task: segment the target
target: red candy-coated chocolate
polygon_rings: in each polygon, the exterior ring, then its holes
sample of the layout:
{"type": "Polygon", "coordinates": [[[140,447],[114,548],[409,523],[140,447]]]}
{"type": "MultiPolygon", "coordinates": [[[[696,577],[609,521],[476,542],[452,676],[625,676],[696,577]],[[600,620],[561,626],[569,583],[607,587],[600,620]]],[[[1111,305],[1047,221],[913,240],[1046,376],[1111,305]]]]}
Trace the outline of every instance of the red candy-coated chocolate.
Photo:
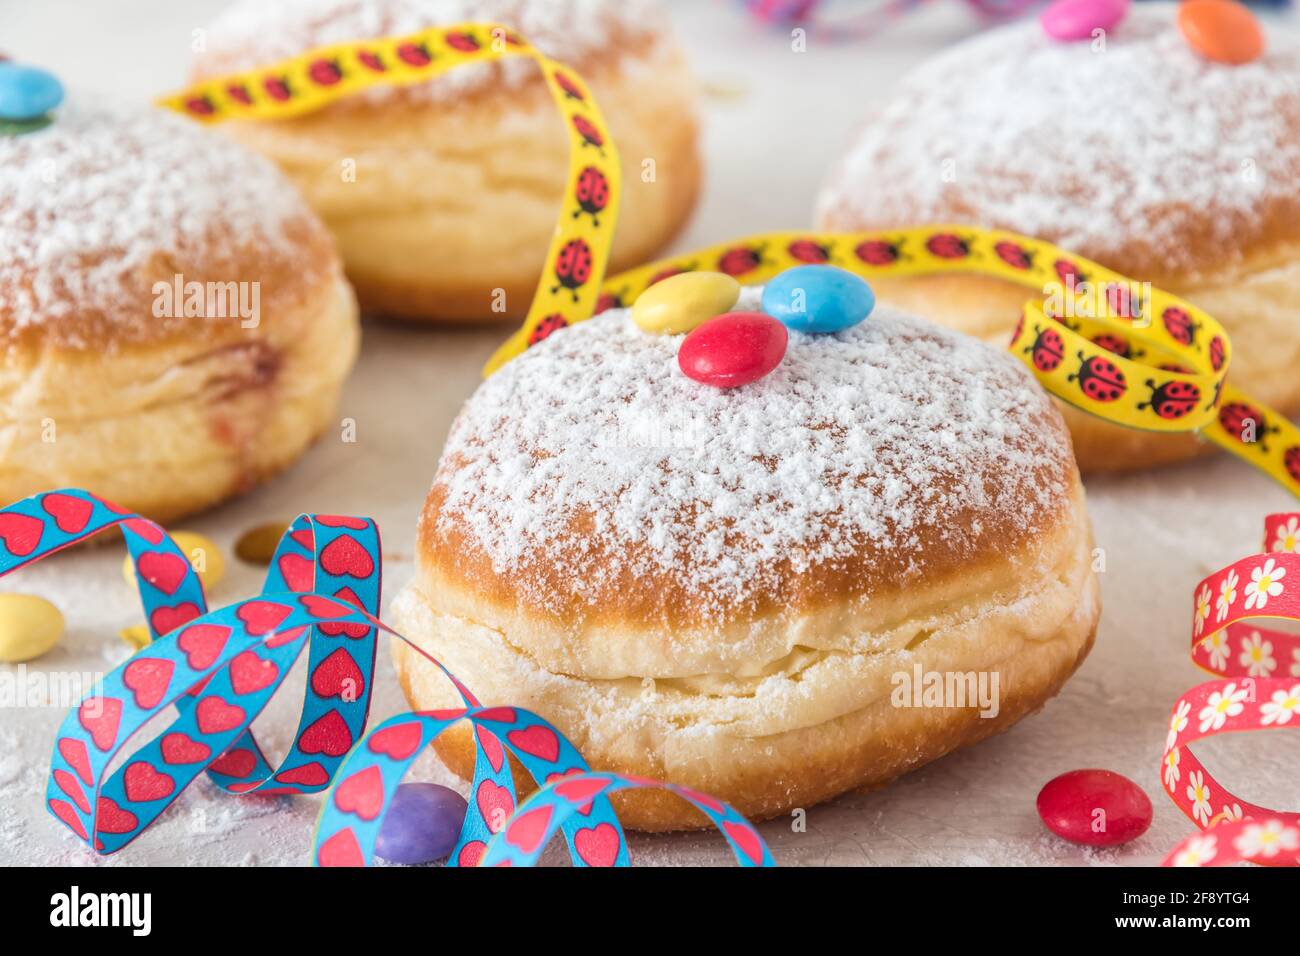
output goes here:
{"type": "Polygon", "coordinates": [[[679,367],[686,376],[701,383],[721,388],[730,388],[754,382],[774,370],[780,363],[787,349],[788,334],[785,326],[773,317],[758,312],[737,312],[720,315],[698,326],[687,335],[679,348],[678,359],[679,367]]]}
{"type": "Polygon", "coordinates": [[[1045,824],[1054,834],[1072,842],[1094,846],[1113,846],[1131,841],[1146,831],[1152,821],[1153,809],[1149,798],[1139,786],[1124,776],[1103,769],[1082,769],[1063,774],[1048,782],[1038,794],[1037,811],[1045,824]]]}

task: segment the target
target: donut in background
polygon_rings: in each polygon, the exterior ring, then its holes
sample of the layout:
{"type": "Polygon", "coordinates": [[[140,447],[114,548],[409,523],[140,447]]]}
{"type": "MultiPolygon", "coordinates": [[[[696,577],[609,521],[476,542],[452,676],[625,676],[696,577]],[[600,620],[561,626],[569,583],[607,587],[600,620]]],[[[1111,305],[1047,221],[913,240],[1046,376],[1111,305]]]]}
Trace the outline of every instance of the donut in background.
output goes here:
{"type": "MultiPolygon", "coordinates": [[[[568,139],[535,63],[514,60],[463,68],[417,87],[372,89],[309,116],[285,121],[226,123],[222,130],[275,160],[295,181],[334,233],[363,309],[412,320],[496,321],[524,316],[540,274],[568,175],[568,139]]],[[[244,0],[223,13],[206,32],[206,51],[196,57],[192,76],[197,80],[263,65],[331,43],[404,34],[465,21],[500,22],[584,75],[607,118],[625,166],[624,189],[611,268],[626,268],[650,257],[673,237],[693,208],[700,178],[693,82],[657,0],[244,0]]]]}
{"type": "MultiPolygon", "coordinates": [[[[1104,52],[1090,42],[1058,43],[1034,19],[993,30],[937,55],[903,78],[868,119],[818,197],[816,223],[828,230],[886,229],[922,223],[967,222],[1034,235],[1189,300],[1222,320],[1236,347],[1231,379],[1285,414],[1300,410],[1300,211],[1300,43],[1286,29],[1271,29],[1263,56],[1239,66],[1212,61],[1194,51],[1176,26],[1176,4],[1140,3],[1106,36],[1104,52]]],[[[1003,343],[1019,317],[1024,291],[999,280],[971,275],[873,281],[882,298],[935,321],[1003,343]]],[[[1167,435],[1122,429],[1062,405],[1083,472],[1123,471],[1186,459],[1210,449],[1188,435],[1167,435]]]]}
{"type": "Polygon", "coordinates": [[[42,130],[0,137],[0,499],[7,504],[50,487],[79,486],[158,521],[170,521],[241,493],[291,463],[328,424],[360,343],[357,306],[328,231],[274,165],[229,141],[160,109],[104,107],[74,95],[42,130]]]}

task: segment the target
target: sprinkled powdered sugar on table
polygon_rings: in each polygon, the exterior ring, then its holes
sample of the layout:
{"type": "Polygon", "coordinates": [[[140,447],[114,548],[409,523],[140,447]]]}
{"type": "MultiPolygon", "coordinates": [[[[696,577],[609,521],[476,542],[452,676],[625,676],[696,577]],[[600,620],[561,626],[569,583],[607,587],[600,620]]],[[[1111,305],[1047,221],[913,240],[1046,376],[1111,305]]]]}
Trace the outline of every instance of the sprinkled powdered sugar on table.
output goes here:
{"type": "MultiPolygon", "coordinates": [[[[205,37],[207,49],[195,58],[199,74],[209,76],[249,69],[301,54],[308,49],[361,39],[411,34],[435,26],[448,26],[465,22],[494,22],[513,28],[544,53],[578,67],[586,58],[606,53],[620,40],[652,34],[667,25],[657,0],[375,0],[244,0],[234,4],[212,23],[205,37]]],[[[498,63],[462,67],[417,88],[378,87],[357,95],[371,104],[401,96],[427,101],[451,99],[501,80],[514,85],[538,76],[535,64],[521,58],[510,58],[498,63]]]]}
{"type": "MultiPolygon", "coordinates": [[[[905,566],[921,559],[917,531],[938,526],[948,547],[959,552],[991,546],[977,515],[1001,512],[1028,529],[1054,519],[1067,491],[1061,479],[1068,446],[1044,424],[1054,416],[1043,393],[1016,359],[998,349],[881,308],[866,322],[837,336],[792,335],[783,365],[759,383],[733,390],[714,390],[686,379],[675,362],[681,336],[647,336],[620,310],[556,333],[483,384],[453,427],[435,485],[446,488],[438,519],[463,522],[498,572],[517,572],[536,560],[561,569],[565,579],[594,590],[628,566],[633,574],[667,573],[689,593],[731,607],[777,584],[784,559],[798,572],[873,548],[905,566]],[[592,514],[594,529],[575,529],[569,517],[592,514]]],[[[760,289],[747,289],[736,308],[757,308],[760,289]]]]}
{"type": "Polygon", "coordinates": [[[56,123],[36,133],[0,137],[0,332],[43,326],[61,320],[61,342],[75,345],[88,317],[101,316],[114,323],[125,339],[165,324],[149,311],[150,293],[140,274],[161,262],[175,267],[202,262],[212,274],[185,276],[200,281],[246,279],[229,258],[238,248],[257,245],[263,258],[297,259],[296,238],[309,211],[281,173],[269,162],[159,108],[88,105],[88,97],[73,96],[59,111],[56,123]]]}
{"type": "Polygon", "coordinates": [[[919,222],[976,222],[1046,238],[1082,255],[1105,260],[1118,243],[1147,242],[1171,269],[1219,264],[1264,227],[1260,210],[1271,200],[1291,202],[1300,216],[1300,43],[1286,27],[1270,26],[1266,55],[1253,63],[1231,67],[1204,61],[1191,50],[1174,23],[1175,4],[1138,3],[1107,39],[1105,52],[1094,52],[1090,44],[1053,42],[1034,19],[989,32],[949,48],[906,74],[867,123],[819,199],[819,219],[832,224],[913,225],[919,222]],[[1193,241],[1208,226],[1223,248],[1207,237],[1193,241]],[[1213,262],[1194,261],[1195,245],[1213,262]]]}

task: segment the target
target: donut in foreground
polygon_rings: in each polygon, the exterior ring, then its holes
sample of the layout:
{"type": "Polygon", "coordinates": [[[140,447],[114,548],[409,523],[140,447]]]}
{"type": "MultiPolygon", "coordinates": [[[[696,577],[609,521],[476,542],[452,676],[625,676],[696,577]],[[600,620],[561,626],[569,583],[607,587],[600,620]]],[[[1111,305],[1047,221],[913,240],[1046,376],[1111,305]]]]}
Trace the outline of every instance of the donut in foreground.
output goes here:
{"type": "MultiPolygon", "coordinates": [[[[1300,410],[1300,311],[1294,291],[1300,280],[1300,40],[1280,24],[1269,31],[1267,52],[1253,62],[1235,66],[1208,61],[1194,51],[1178,31],[1175,4],[1140,3],[1106,36],[1104,52],[1092,41],[1061,43],[1046,35],[1034,19],[995,29],[940,53],[903,78],[866,122],[820,194],[816,219],[822,229],[852,231],[954,222],[1006,229],[1047,240],[1121,273],[1185,298],[1222,320],[1235,346],[1231,379],[1286,415],[1300,410]]],[[[1024,290],[995,278],[952,275],[876,281],[881,299],[962,331],[1005,344],[1024,304],[1024,290]]],[[[1062,405],[1083,472],[1122,471],[1182,460],[1213,449],[1192,437],[1124,429],[1062,405]]]]}
{"type": "Polygon", "coordinates": [[[164,523],[219,502],[288,466],[326,426],[360,341],[356,304],[329,235],[289,182],[270,163],[227,140],[161,110],[102,108],[73,97],[43,130],[0,138],[0,503],[9,503],[48,488],[81,487],[164,523]]]}
{"type": "MultiPolygon", "coordinates": [[[[500,321],[525,315],[544,264],[568,176],[568,139],[536,64],[521,59],[464,67],[420,86],[373,88],[311,115],[285,121],[224,123],[224,132],[272,158],[294,179],[334,233],[364,310],[412,320],[500,321]]],[[[501,23],[585,77],[599,103],[624,162],[623,190],[611,269],[625,269],[652,257],[678,231],[694,206],[700,176],[693,81],[658,0],[243,0],[222,13],[212,24],[192,75],[197,80],[263,66],[329,44],[404,34],[469,21],[501,23]]]]}
{"type": "MultiPolygon", "coordinates": [[[[557,725],[596,768],[646,775],[711,792],[753,819],[770,818],[862,786],[874,786],[1011,725],[1053,695],[1089,652],[1100,611],[1089,522],[1068,434],[1052,402],[1014,358],[975,340],[880,307],[871,319],[843,333],[816,336],[792,332],[783,364],[757,383],[723,391],[691,381],[677,367],[678,336],[645,334],[622,309],[560,331],[504,367],[477,390],[454,425],[419,524],[416,577],[394,603],[395,626],[465,680],[485,702],[529,707],[557,725]],[[921,692],[936,676],[956,694],[937,701],[921,692]]],[[[455,693],[440,673],[404,646],[393,648],[406,697],[419,710],[456,706],[455,693]]],[[[691,828],[704,823],[670,798],[648,792],[628,795],[617,808],[625,825],[644,830],[691,828]]],[[[468,776],[474,751],[465,733],[435,744],[454,771],[468,776]]],[[[757,309],[758,292],[746,289],[736,309],[757,309]]]]}

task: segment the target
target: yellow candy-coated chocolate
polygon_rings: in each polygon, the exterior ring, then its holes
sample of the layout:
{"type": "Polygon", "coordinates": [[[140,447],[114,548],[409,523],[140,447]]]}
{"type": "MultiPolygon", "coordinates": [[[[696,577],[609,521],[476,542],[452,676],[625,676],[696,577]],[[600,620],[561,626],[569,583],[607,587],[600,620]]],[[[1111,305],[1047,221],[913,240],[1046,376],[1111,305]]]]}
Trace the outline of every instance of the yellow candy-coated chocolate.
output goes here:
{"type": "Polygon", "coordinates": [[[35,659],[53,648],[64,631],[64,618],[59,609],[43,598],[31,595],[6,593],[0,595],[0,662],[16,663],[35,659]]]}
{"type": "Polygon", "coordinates": [[[234,550],[237,557],[243,561],[264,566],[269,565],[282,538],[288,527],[287,522],[270,522],[252,528],[242,534],[236,544],[234,550]]]}
{"type": "Polygon", "coordinates": [[[119,630],[119,636],[136,651],[141,650],[151,642],[150,631],[146,625],[133,625],[119,630]]]}
{"type": "Polygon", "coordinates": [[[677,334],[689,332],[706,321],[732,308],[739,298],[740,286],[734,278],[718,272],[687,272],[664,279],[654,284],[638,297],[632,309],[632,318],[639,328],[653,334],[677,334]]]}
{"type": "MultiPolygon", "coordinates": [[[[188,531],[170,531],[169,535],[182,551],[199,576],[206,592],[210,592],[225,577],[225,559],[219,547],[209,539],[197,533],[188,531]]],[[[135,588],[136,580],[133,565],[129,555],[123,561],[123,575],[128,585],[135,588]]]]}

